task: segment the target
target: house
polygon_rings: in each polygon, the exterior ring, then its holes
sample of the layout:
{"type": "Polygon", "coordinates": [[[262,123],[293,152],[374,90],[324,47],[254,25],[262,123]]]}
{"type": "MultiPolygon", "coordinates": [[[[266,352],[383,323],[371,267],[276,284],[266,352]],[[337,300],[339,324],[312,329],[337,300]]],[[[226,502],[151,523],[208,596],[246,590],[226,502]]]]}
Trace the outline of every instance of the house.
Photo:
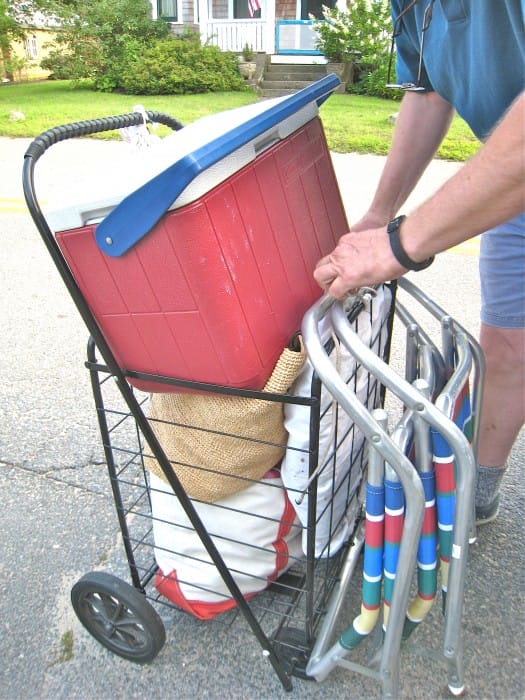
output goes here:
{"type": "Polygon", "coordinates": [[[49,71],[40,68],[40,62],[50,52],[50,45],[56,34],[56,24],[48,22],[41,13],[35,13],[30,24],[24,27],[26,31],[25,39],[12,42],[8,52],[0,58],[0,78],[3,82],[11,80],[17,81],[46,79],[49,75],[49,71]]]}
{"type": "Polygon", "coordinates": [[[325,62],[324,57],[315,49],[316,37],[309,15],[321,17],[321,6],[346,8],[346,0],[251,0],[152,0],[153,18],[162,17],[171,23],[175,31],[185,26],[189,26],[200,32],[202,40],[218,46],[222,49],[240,53],[247,43],[255,52],[265,54],[280,62],[306,63],[325,62]]]}

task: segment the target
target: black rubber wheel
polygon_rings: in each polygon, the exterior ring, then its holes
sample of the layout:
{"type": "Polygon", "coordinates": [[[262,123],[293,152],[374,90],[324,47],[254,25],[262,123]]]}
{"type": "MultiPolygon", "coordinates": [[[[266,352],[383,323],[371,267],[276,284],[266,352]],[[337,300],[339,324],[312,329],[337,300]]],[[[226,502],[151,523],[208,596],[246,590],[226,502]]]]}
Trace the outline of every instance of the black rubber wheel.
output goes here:
{"type": "Polygon", "coordinates": [[[138,663],[147,663],[152,661],[165,643],[165,628],[159,616],[142,593],[119,578],[103,572],[91,572],[82,577],[71,589],[71,599],[73,607],[81,623],[102,645],[112,652],[128,660],[138,663]]]}

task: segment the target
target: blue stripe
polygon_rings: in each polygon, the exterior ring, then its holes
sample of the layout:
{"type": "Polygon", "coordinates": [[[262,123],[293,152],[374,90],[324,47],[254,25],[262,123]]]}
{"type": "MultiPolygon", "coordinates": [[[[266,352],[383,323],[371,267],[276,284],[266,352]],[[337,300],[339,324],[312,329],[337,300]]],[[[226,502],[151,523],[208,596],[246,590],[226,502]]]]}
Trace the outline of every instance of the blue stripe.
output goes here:
{"type": "Polygon", "coordinates": [[[384,514],[384,507],[385,503],[384,496],[384,487],[377,487],[367,483],[366,486],[366,509],[367,513],[373,516],[378,516],[384,514]]]}

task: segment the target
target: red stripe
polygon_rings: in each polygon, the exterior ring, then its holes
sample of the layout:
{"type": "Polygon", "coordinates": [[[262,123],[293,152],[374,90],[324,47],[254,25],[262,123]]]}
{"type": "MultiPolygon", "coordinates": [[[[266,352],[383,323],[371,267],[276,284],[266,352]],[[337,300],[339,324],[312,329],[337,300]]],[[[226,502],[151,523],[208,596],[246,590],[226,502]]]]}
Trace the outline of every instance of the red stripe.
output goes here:
{"type": "Polygon", "coordinates": [[[436,521],[436,509],[434,505],[425,509],[422,531],[422,534],[430,534],[435,532],[437,524],[436,521]]]}
{"type": "Polygon", "coordinates": [[[367,520],[365,526],[365,543],[369,546],[375,548],[382,546],[383,542],[384,525],[383,521],[373,522],[367,520]]]}
{"type": "Polygon", "coordinates": [[[269,580],[275,580],[283,569],[287,567],[289,558],[289,551],[285,538],[291,531],[296,515],[293,506],[288,498],[287,494],[283,488],[284,504],[284,508],[279,525],[276,539],[272,544],[276,553],[276,567],[269,577],[269,580]]]}
{"type": "MultiPolygon", "coordinates": [[[[202,620],[208,620],[213,618],[217,615],[231,609],[237,605],[236,601],[232,599],[226,599],[222,602],[213,603],[211,602],[189,601],[184,597],[178,581],[176,571],[172,571],[166,576],[159,568],[156,573],[154,584],[159,593],[175,604],[183,610],[202,620]]],[[[255,593],[244,596],[247,599],[257,594],[255,593]]]]}
{"type": "Polygon", "coordinates": [[[436,489],[441,493],[452,493],[455,489],[454,464],[452,460],[451,462],[444,464],[435,464],[436,489]]]}
{"type": "Polygon", "coordinates": [[[463,386],[459,395],[455,403],[453,413],[453,419],[456,420],[459,414],[462,407],[463,402],[466,398],[469,393],[469,382],[467,381],[463,386]]]}
{"type": "Polygon", "coordinates": [[[391,516],[385,513],[385,540],[396,543],[400,542],[403,530],[404,520],[404,516],[391,516]]]}

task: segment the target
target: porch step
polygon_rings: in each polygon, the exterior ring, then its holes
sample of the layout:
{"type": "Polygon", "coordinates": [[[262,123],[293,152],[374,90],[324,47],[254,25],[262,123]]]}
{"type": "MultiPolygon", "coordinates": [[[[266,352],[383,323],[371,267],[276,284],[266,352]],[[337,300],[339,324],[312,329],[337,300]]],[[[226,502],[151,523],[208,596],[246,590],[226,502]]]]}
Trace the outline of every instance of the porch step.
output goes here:
{"type": "MultiPolygon", "coordinates": [[[[259,90],[261,97],[268,98],[279,97],[291,94],[298,90],[291,89],[284,87],[279,89],[275,89],[259,87],[261,88],[259,90]]],[[[305,83],[304,86],[305,87],[311,83],[305,83]]]]}
{"type": "Polygon", "coordinates": [[[290,92],[299,90],[309,85],[317,79],[310,80],[306,80],[302,81],[293,79],[280,81],[281,80],[273,80],[275,79],[267,80],[265,77],[263,84],[265,90],[270,89],[274,90],[277,89],[281,90],[284,89],[291,91],[290,92]]]}
{"type": "Polygon", "coordinates": [[[265,70],[265,79],[267,76],[269,80],[290,80],[313,81],[322,77],[326,74],[326,64],[320,64],[305,65],[301,64],[274,64],[270,63],[265,70]]]}
{"type": "Polygon", "coordinates": [[[289,94],[308,86],[312,83],[326,75],[326,66],[322,64],[314,64],[310,65],[298,64],[281,64],[269,63],[266,67],[259,87],[263,96],[268,97],[279,96],[289,94]]]}

